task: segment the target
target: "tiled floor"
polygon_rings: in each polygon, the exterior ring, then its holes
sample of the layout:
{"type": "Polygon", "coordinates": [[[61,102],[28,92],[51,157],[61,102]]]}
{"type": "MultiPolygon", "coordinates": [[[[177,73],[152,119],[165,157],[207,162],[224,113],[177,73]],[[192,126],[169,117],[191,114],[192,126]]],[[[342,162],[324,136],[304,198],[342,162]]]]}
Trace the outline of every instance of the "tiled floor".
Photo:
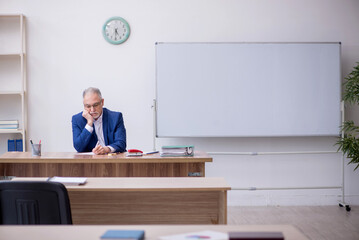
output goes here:
{"type": "Polygon", "coordinates": [[[351,206],[352,211],[348,212],[345,209],[338,206],[290,206],[270,207],[260,206],[258,207],[228,207],[228,224],[289,224],[294,226],[310,239],[317,240],[337,240],[341,239],[352,240],[359,240],[359,206],[351,206]]]}

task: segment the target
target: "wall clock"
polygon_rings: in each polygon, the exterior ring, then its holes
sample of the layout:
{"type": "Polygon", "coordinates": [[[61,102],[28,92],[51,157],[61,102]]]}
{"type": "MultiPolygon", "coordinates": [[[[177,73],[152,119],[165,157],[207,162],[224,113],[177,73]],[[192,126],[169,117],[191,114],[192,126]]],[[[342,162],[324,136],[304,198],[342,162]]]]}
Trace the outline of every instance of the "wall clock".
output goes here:
{"type": "Polygon", "coordinates": [[[130,29],[129,25],[126,20],[120,17],[113,17],[109,19],[108,19],[103,26],[102,33],[103,31],[103,35],[106,40],[107,41],[112,44],[121,44],[125,42],[129,37],[130,33],[130,29]]]}

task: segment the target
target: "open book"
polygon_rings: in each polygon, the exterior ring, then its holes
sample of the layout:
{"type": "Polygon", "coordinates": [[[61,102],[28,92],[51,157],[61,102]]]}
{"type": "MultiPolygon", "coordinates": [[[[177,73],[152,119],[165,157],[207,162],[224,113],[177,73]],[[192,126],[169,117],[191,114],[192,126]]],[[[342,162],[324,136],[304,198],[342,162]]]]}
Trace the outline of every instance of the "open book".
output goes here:
{"type": "Polygon", "coordinates": [[[218,232],[216,231],[207,230],[203,231],[197,232],[192,232],[183,234],[179,234],[166,236],[161,236],[160,239],[163,240],[228,240],[228,234],[226,233],[218,232]]]}
{"type": "Polygon", "coordinates": [[[48,181],[55,182],[59,182],[65,185],[70,186],[78,185],[82,185],[86,183],[87,179],[86,177],[59,177],[55,176],[50,178],[49,177],[48,181]]]}

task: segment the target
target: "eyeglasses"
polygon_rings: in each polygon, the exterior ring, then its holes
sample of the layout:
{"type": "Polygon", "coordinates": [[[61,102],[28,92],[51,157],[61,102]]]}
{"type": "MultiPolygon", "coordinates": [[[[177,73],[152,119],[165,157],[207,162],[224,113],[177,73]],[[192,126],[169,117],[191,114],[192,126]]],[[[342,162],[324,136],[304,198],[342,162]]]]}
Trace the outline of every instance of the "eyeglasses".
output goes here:
{"type": "Polygon", "coordinates": [[[100,106],[102,102],[103,101],[100,101],[92,105],[86,104],[84,104],[84,107],[87,109],[91,109],[91,107],[96,108],[100,106]]]}

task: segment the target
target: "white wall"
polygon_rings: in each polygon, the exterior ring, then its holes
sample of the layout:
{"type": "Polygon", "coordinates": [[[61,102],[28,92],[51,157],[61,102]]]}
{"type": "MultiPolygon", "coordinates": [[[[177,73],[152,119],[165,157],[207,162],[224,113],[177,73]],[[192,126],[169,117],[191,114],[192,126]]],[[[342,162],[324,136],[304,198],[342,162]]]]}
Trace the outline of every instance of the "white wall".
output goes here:
{"type": "MultiPolygon", "coordinates": [[[[23,13],[27,19],[28,107],[28,136],[35,140],[42,139],[43,151],[74,151],[72,145],[71,116],[82,110],[82,90],[89,86],[97,86],[102,90],[106,107],[123,112],[128,135],[128,148],[151,149],[153,132],[152,101],[155,97],[155,42],[318,42],[342,42],[342,75],[347,75],[359,59],[359,31],[357,25],[359,21],[359,0],[277,0],[273,1],[261,0],[118,0],[47,1],[35,0],[0,0],[0,13],[23,13]],[[103,39],[101,31],[104,21],[113,16],[120,16],[126,19],[131,27],[131,36],[127,42],[118,46],[111,45],[103,39]]],[[[340,154],[306,154],[299,155],[227,156],[214,155],[214,163],[207,164],[206,176],[224,176],[233,188],[260,187],[289,187],[336,186],[341,184],[341,171],[340,154]]],[[[263,152],[290,151],[331,151],[337,149],[333,145],[337,139],[325,137],[271,138],[157,139],[157,146],[174,143],[195,144],[197,149],[210,152],[225,151],[263,152]]],[[[341,191],[337,189],[312,190],[278,190],[253,191],[233,190],[229,195],[229,203],[244,205],[276,205],[337,204],[341,191]]],[[[353,172],[354,166],[345,166],[346,194],[346,201],[351,204],[359,204],[359,172],[353,172]]],[[[358,108],[348,108],[346,118],[359,121],[358,108]]]]}

